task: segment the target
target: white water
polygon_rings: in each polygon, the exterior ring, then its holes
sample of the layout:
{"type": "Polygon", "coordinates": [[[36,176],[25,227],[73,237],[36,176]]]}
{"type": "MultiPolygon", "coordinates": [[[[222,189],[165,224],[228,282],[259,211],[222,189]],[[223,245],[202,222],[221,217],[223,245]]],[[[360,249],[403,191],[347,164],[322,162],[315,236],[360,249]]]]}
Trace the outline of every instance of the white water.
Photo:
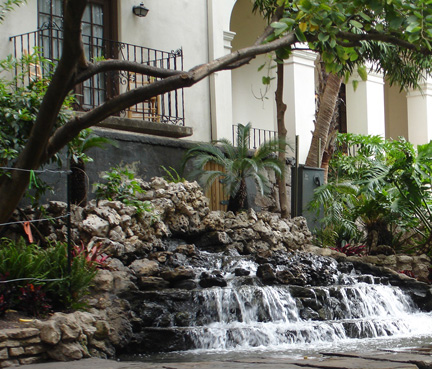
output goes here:
{"type": "Polygon", "coordinates": [[[213,358],[223,354],[225,358],[246,355],[284,355],[292,357],[314,356],[324,351],[358,351],[382,348],[418,347],[432,342],[432,313],[420,312],[411,299],[400,288],[388,285],[373,284],[374,277],[361,276],[361,280],[367,280],[371,283],[358,282],[355,273],[349,275],[336,272],[334,278],[336,284],[326,287],[305,287],[307,298],[300,298],[287,286],[264,286],[256,276],[257,265],[252,261],[241,258],[231,258],[209,253],[206,257],[206,269],[196,268],[197,276],[203,271],[220,270],[229,286],[222,288],[218,287],[194,290],[194,305],[195,318],[189,327],[181,327],[182,332],[190,338],[196,348],[187,352],[172,354],[161,354],[165,358],[175,355],[180,355],[186,360],[192,360],[191,356],[213,358]],[[304,318],[302,312],[308,304],[318,305],[322,308],[313,308],[316,315],[313,320],[304,318]],[[246,281],[234,276],[234,268],[242,268],[252,272],[246,281]]]}
{"type": "MultiPolygon", "coordinates": [[[[196,346],[202,350],[230,351],[234,350],[239,351],[262,349],[273,351],[310,349],[311,345],[322,348],[356,339],[373,338],[398,338],[426,336],[431,334],[432,315],[416,311],[411,300],[397,287],[359,283],[354,285],[340,288],[342,310],[336,313],[336,319],[321,321],[301,319],[295,301],[291,296],[288,288],[282,286],[274,287],[243,286],[239,288],[212,288],[204,291],[201,300],[202,310],[217,313],[207,316],[208,322],[203,326],[190,327],[190,334],[196,346]]],[[[329,287],[320,289],[326,293],[326,300],[330,300],[329,287]]]]}

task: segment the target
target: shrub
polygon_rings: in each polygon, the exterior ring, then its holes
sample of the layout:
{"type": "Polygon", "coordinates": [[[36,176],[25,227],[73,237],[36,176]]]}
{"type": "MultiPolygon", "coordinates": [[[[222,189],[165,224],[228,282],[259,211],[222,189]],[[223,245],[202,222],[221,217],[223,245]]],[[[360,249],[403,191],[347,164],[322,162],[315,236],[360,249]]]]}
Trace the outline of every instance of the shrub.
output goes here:
{"type": "Polygon", "coordinates": [[[33,244],[26,245],[25,241],[21,238],[17,242],[3,238],[1,242],[0,253],[0,282],[0,315],[7,309],[16,309],[34,315],[46,313],[52,308],[57,310],[74,309],[82,306],[82,299],[87,293],[93,279],[96,274],[96,266],[94,262],[87,260],[84,254],[75,255],[72,259],[70,270],[68,266],[67,247],[65,243],[51,243],[45,249],[33,244]]]}
{"type": "Polygon", "coordinates": [[[138,194],[143,194],[144,190],[140,186],[139,181],[135,179],[135,174],[125,167],[115,166],[117,167],[111,167],[109,171],[105,172],[101,177],[106,183],[98,183],[94,184],[96,197],[97,200],[105,199],[110,201],[117,200],[127,205],[136,207],[138,216],[146,212],[150,212],[152,208],[150,202],[146,201],[142,201],[138,199],[138,194]]]}
{"type": "MultiPolygon", "coordinates": [[[[18,60],[10,56],[0,61],[0,71],[2,75],[10,75],[11,79],[0,78],[0,164],[11,168],[27,142],[49,82],[49,76],[31,80],[27,84],[29,72],[34,65],[42,65],[45,70],[49,70],[52,63],[46,59],[36,50],[34,54],[24,55],[18,60]]],[[[39,178],[37,173],[32,172],[31,183],[26,194],[33,203],[37,203],[41,195],[48,190],[50,190],[50,186],[39,178]]],[[[69,120],[72,113],[73,96],[66,99],[60,112],[56,124],[60,126],[69,120]]],[[[52,161],[56,162],[61,165],[60,158],[57,154],[52,161]]],[[[10,175],[8,171],[0,170],[0,175],[10,175]]]]}
{"type": "Polygon", "coordinates": [[[413,145],[402,138],[392,141],[387,141],[380,137],[348,134],[340,134],[337,139],[337,149],[330,163],[329,182],[317,189],[310,207],[323,212],[322,227],[318,232],[320,239],[329,242],[327,246],[341,247],[343,242],[352,244],[365,243],[370,252],[377,245],[388,245],[399,251],[425,252],[432,253],[432,194],[430,190],[432,186],[432,168],[430,164],[432,157],[432,143],[418,146],[416,150],[413,145]],[[356,153],[349,154],[354,148],[356,153]]]}

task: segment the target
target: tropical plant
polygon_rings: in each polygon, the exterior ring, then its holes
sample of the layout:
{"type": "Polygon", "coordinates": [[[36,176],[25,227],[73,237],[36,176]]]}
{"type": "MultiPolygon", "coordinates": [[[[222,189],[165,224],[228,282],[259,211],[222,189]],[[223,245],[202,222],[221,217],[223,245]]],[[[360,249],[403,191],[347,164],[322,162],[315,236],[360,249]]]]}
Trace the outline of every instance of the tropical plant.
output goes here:
{"type": "Polygon", "coordinates": [[[85,164],[94,161],[87,153],[91,148],[104,148],[108,145],[118,146],[117,142],[108,138],[102,137],[94,134],[92,129],[88,128],[80,132],[79,135],[71,140],[68,145],[70,160],[71,180],[70,199],[71,203],[83,206],[85,206],[87,202],[87,196],[88,190],[86,178],[86,171],[85,164]]]}
{"type": "Polygon", "coordinates": [[[142,201],[138,199],[138,194],[142,194],[145,192],[140,185],[139,181],[135,179],[135,173],[131,171],[126,167],[115,166],[117,167],[111,167],[110,170],[102,174],[101,178],[106,181],[103,183],[98,183],[94,184],[96,197],[97,200],[106,199],[112,201],[117,200],[127,205],[136,207],[138,216],[147,212],[151,212],[152,208],[150,202],[146,201],[142,201]]]}
{"type": "Polygon", "coordinates": [[[430,164],[432,157],[432,143],[415,148],[403,138],[392,141],[386,141],[382,137],[347,134],[341,134],[337,139],[338,149],[330,163],[329,183],[317,189],[311,207],[323,213],[322,227],[319,232],[321,240],[325,239],[338,248],[345,242],[353,243],[364,242],[368,245],[368,250],[373,252],[376,245],[388,245],[397,248],[412,246],[415,250],[431,252],[432,196],[430,191],[432,171],[430,164]]]}
{"type": "Polygon", "coordinates": [[[81,307],[82,299],[88,292],[92,281],[96,273],[97,262],[87,259],[85,254],[78,254],[72,258],[70,268],[68,266],[69,261],[66,243],[50,243],[46,249],[34,244],[27,245],[21,237],[17,242],[3,237],[0,243],[0,314],[7,309],[16,309],[36,315],[47,312],[51,308],[60,310],[81,307]]]}
{"type": "Polygon", "coordinates": [[[265,169],[273,170],[279,176],[283,176],[285,168],[285,164],[279,160],[275,154],[280,151],[280,140],[270,140],[263,143],[251,154],[249,150],[251,125],[250,123],[246,125],[238,124],[236,147],[227,139],[222,139],[209,144],[201,144],[188,150],[185,155],[182,166],[184,168],[187,162],[191,161],[193,169],[191,173],[192,177],[200,178],[206,189],[218,178],[223,184],[225,190],[229,197],[229,201],[227,210],[236,213],[241,210],[246,208],[247,191],[246,180],[252,178],[261,194],[269,193],[270,188],[265,169]],[[219,165],[221,170],[208,170],[204,167],[209,163],[213,163],[219,165]]]}
{"type": "Polygon", "coordinates": [[[164,178],[167,182],[176,183],[181,183],[186,181],[186,179],[179,174],[176,169],[170,166],[167,169],[165,166],[161,166],[161,168],[166,174],[164,177],[164,178]]]}

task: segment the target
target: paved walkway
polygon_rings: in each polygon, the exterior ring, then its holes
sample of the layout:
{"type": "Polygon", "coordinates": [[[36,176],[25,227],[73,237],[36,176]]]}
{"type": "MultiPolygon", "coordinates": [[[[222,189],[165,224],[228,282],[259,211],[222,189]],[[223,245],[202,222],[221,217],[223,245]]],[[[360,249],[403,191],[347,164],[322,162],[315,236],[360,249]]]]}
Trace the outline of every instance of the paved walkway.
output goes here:
{"type": "Polygon", "coordinates": [[[25,365],[22,369],[300,369],[304,368],[345,369],[427,369],[432,368],[432,357],[430,349],[420,349],[401,352],[385,351],[379,351],[361,354],[357,353],[323,353],[321,358],[317,358],[297,360],[285,358],[277,358],[253,357],[235,360],[227,360],[199,362],[162,362],[158,363],[146,362],[121,362],[110,360],[96,359],[92,358],[73,362],[59,362],[25,365]]]}

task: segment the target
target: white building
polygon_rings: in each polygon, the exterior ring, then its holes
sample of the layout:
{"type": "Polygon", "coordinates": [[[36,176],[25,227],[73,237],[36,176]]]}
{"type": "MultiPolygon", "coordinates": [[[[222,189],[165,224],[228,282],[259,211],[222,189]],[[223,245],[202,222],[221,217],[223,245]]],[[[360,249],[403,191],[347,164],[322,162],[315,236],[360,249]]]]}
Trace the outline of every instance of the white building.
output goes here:
{"type": "MultiPolygon", "coordinates": [[[[87,35],[88,53],[98,58],[107,48],[104,38],[114,41],[110,57],[122,57],[171,68],[174,62],[186,69],[202,64],[235,50],[252,44],[265,27],[265,22],[257,15],[252,15],[252,2],[248,0],[145,0],[144,5],[149,11],[146,17],[138,17],[133,12],[133,7],[140,5],[140,0],[90,0],[83,28],[87,35]],[[154,50],[167,50],[167,55],[154,50]],[[180,52],[175,51],[181,48],[183,57],[181,61],[180,52]]],[[[266,73],[273,77],[274,69],[258,71],[258,67],[268,60],[268,56],[261,56],[242,68],[232,71],[220,72],[190,88],[169,97],[161,97],[145,103],[153,123],[183,124],[193,129],[192,141],[207,141],[224,137],[231,139],[233,135],[233,124],[250,122],[256,130],[257,141],[272,132],[276,131],[276,116],[274,98],[275,80],[267,91],[261,80],[266,73]]],[[[432,113],[431,108],[432,88],[429,80],[423,84],[423,91],[399,92],[399,88],[387,86],[380,75],[370,74],[368,80],[360,83],[355,92],[350,83],[346,87],[346,129],[350,132],[382,135],[388,138],[403,136],[415,144],[427,143],[432,138],[432,113]]],[[[6,19],[0,26],[0,58],[16,53],[30,52],[35,44],[41,45],[50,50],[49,57],[54,58],[61,42],[61,28],[62,0],[28,0],[27,4],[6,15],[6,19]],[[49,26],[45,33],[31,33],[49,26]],[[17,38],[10,37],[26,34],[17,38]]],[[[304,162],[310,144],[315,108],[315,86],[314,53],[298,50],[285,64],[285,79],[286,124],[291,143],[297,134],[300,139],[300,162],[304,162]]],[[[88,108],[104,100],[109,92],[100,86],[112,85],[118,91],[131,87],[130,75],[121,83],[121,76],[108,76],[90,82],[82,88],[82,107],[88,108]]],[[[133,83],[151,83],[151,79],[140,79],[134,76],[133,83]]]]}

